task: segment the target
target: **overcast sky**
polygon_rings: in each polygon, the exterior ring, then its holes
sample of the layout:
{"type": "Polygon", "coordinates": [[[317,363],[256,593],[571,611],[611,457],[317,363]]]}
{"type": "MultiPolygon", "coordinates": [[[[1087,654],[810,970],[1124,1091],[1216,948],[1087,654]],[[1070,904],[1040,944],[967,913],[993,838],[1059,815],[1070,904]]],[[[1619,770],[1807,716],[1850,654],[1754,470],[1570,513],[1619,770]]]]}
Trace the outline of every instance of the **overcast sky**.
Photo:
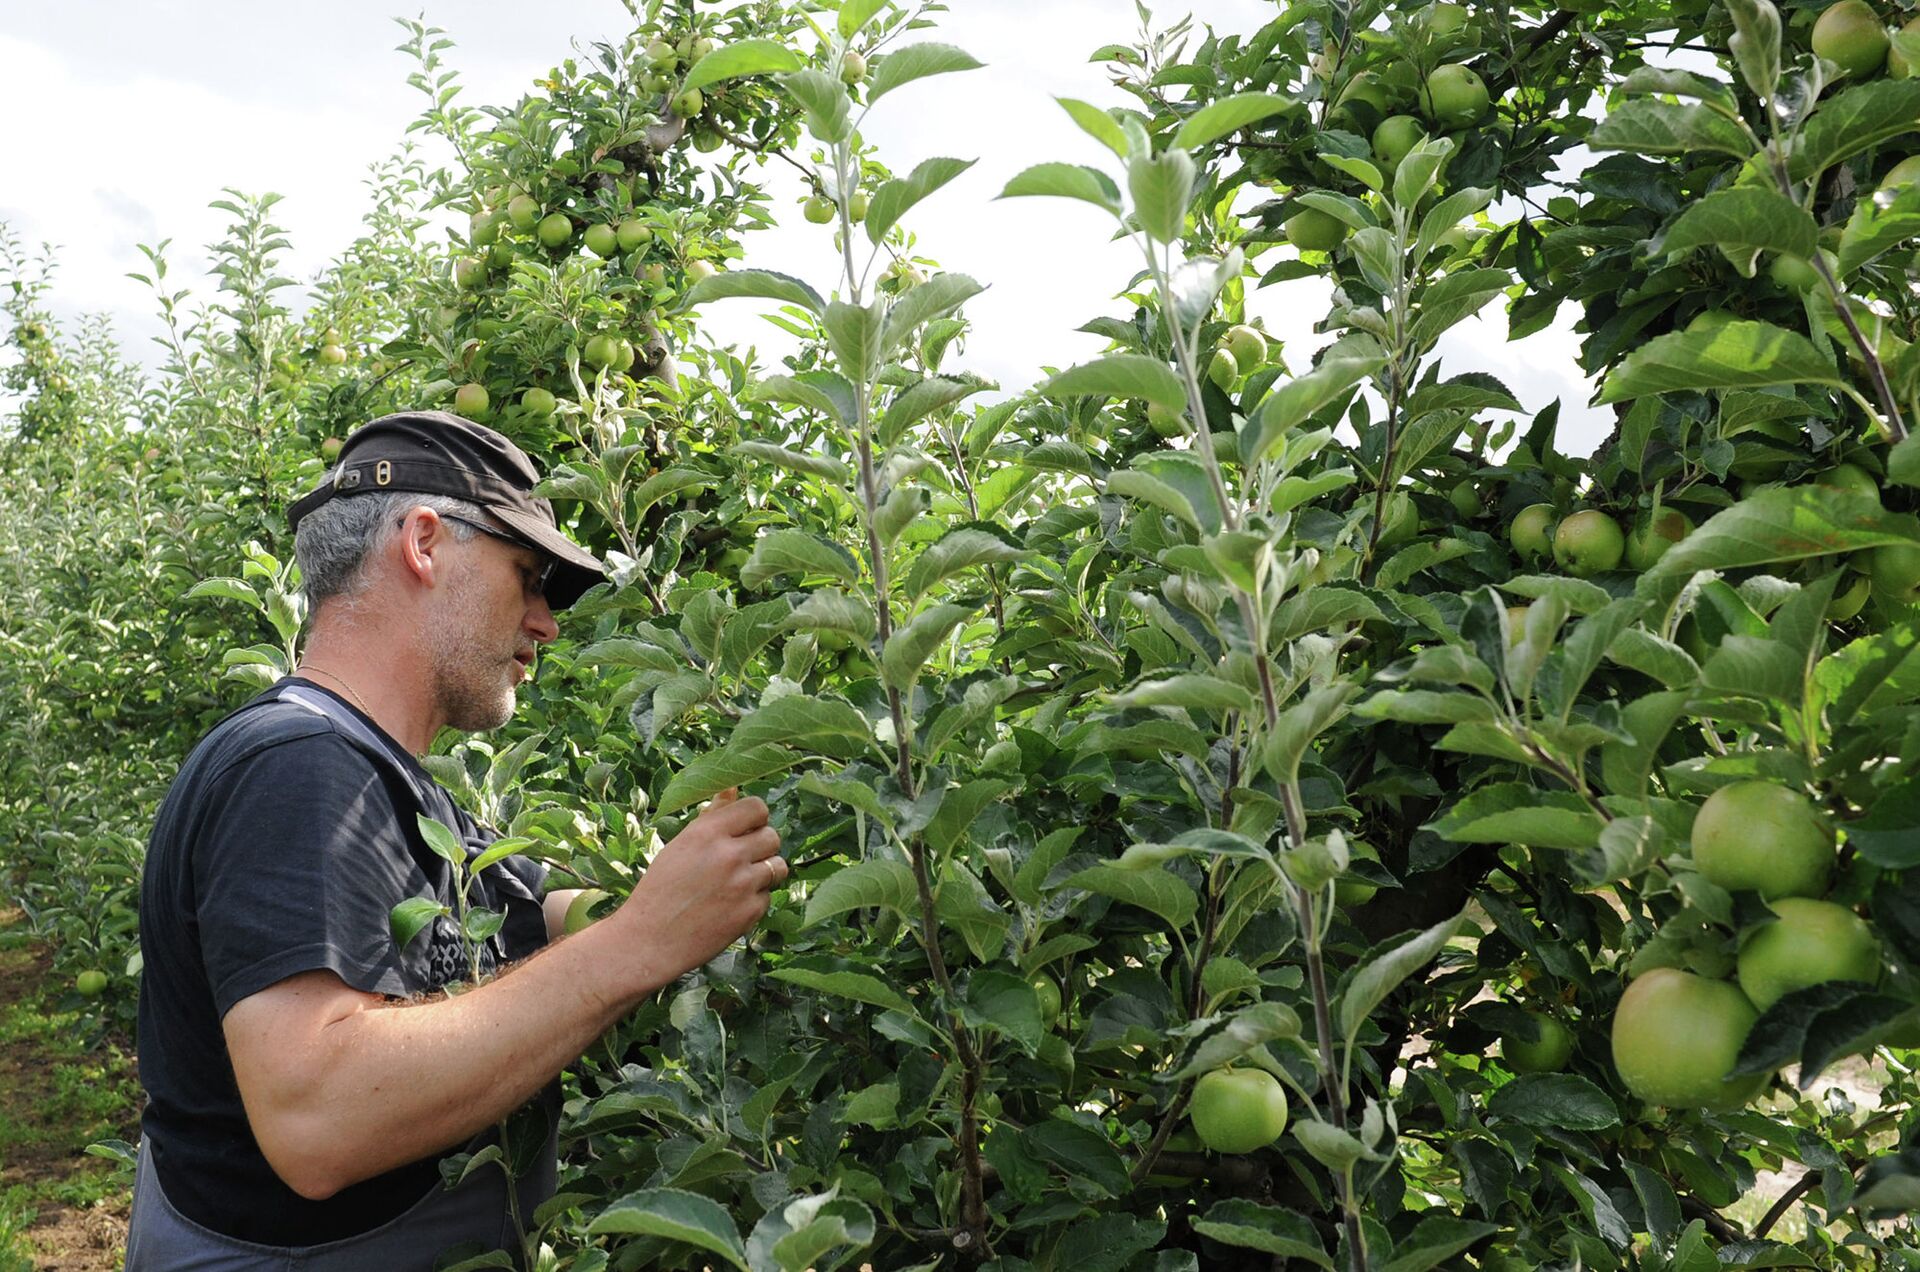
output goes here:
{"type": "MultiPolygon", "coordinates": [[[[0,170],[0,218],[25,242],[57,245],[57,312],[110,314],[130,353],[151,360],[159,327],[145,288],[125,276],[145,264],[135,245],[172,239],[170,280],[209,294],[202,246],[220,233],[226,214],[207,208],[224,187],[286,196],[274,211],[292,243],[287,273],[309,280],[359,232],[368,166],[393,152],[425,100],[404,82],[412,62],[394,49],[406,35],[380,0],[343,0],[301,7],[217,0],[68,0],[0,6],[0,170]]],[[[1130,312],[1115,296],[1141,264],[1131,245],[1110,242],[1111,223],[1097,210],[1065,200],[993,200],[1009,176],[1037,161],[1100,163],[1107,153],[1072,125],[1051,98],[1062,94],[1114,106],[1130,102],[1086,56],[1104,42],[1131,42],[1138,28],[1132,0],[956,0],[932,37],[963,46],[988,67],[923,82],[887,97],[865,129],[896,172],[932,155],[979,159],[978,165],[909,215],[922,252],[991,286],[967,308],[975,330],[958,365],[1019,391],[1043,373],[1097,355],[1103,340],[1073,330],[1095,315],[1130,312]]],[[[465,104],[512,104],[546,68],[596,39],[619,39],[631,21],[617,0],[553,0],[540,6],[471,0],[424,14],[457,42],[446,58],[462,74],[465,104]]],[[[1584,455],[1604,437],[1611,420],[1585,406],[1593,388],[1577,371],[1569,305],[1557,327],[1510,345],[1499,302],[1442,344],[1445,371],[1485,370],[1505,380],[1530,414],[1561,398],[1560,448],[1584,455]]],[[[839,278],[829,230],[798,218],[799,177],[778,163],[765,171],[784,225],[747,236],[747,262],[801,275],[825,291],[839,278]]],[[[1286,340],[1286,361],[1297,371],[1327,338],[1310,330],[1327,309],[1328,287],[1310,278],[1254,291],[1249,312],[1286,340]]],[[[702,321],[721,341],[757,345],[769,364],[791,343],[760,317],[758,301],[712,303],[702,321]]],[[[1194,0],[1156,10],[1156,26],[1190,12],[1222,33],[1253,31],[1277,11],[1271,0],[1194,0]]],[[[1283,247],[1261,257],[1263,269],[1291,250],[1283,247]]]]}

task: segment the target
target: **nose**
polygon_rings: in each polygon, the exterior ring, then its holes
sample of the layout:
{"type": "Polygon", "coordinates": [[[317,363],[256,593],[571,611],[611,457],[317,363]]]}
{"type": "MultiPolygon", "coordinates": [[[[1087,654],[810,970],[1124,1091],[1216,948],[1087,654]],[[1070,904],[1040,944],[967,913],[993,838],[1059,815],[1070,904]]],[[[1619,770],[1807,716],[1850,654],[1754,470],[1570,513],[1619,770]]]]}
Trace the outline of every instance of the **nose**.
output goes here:
{"type": "Polygon", "coordinates": [[[558,635],[557,622],[545,597],[541,595],[533,600],[527,612],[523,626],[537,643],[548,643],[556,639],[558,635]]]}

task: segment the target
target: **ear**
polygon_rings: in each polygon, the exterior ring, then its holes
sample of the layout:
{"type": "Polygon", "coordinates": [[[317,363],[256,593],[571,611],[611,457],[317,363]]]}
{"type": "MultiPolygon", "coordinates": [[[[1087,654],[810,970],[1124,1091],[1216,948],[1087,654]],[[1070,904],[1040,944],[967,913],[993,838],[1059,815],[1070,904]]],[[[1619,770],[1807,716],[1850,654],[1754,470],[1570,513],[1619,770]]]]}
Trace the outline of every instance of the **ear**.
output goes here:
{"type": "Polygon", "coordinates": [[[429,508],[417,507],[408,512],[394,539],[395,560],[403,578],[429,589],[436,587],[445,577],[448,550],[455,541],[450,526],[429,508]]]}

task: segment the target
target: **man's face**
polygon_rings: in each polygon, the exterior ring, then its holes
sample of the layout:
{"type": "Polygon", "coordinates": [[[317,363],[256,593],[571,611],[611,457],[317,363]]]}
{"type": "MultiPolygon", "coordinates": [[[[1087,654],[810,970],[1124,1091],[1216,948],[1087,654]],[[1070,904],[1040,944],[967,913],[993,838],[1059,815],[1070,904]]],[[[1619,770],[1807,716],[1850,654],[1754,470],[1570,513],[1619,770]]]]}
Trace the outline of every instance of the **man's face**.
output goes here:
{"type": "Polygon", "coordinates": [[[434,682],[436,700],[448,726],[464,732],[488,732],[506,723],[515,709],[515,687],[524,674],[531,674],[536,644],[554,639],[558,632],[546,600],[530,589],[543,561],[535,550],[480,533],[468,541],[456,544],[455,566],[436,620],[434,682]]]}

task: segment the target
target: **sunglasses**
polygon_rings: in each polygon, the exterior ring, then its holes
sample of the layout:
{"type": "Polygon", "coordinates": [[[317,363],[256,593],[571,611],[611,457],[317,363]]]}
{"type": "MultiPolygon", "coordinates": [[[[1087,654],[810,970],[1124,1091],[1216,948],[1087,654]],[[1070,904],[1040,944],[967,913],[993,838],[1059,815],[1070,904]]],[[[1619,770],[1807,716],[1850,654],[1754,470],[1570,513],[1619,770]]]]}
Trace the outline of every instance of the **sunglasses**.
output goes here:
{"type": "MultiPolygon", "coordinates": [[[[441,519],[460,523],[485,534],[518,547],[537,552],[542,551],[518,537],[482,523],[456,515],[440,513],[441,519]]],[[[542,552],[542,562],[536,569],[529,585],[531,596],[544,596],[557,568],[558,560],[542,552]]],[[[405,526],[404,518],[395,524],[405,526]]]]}

